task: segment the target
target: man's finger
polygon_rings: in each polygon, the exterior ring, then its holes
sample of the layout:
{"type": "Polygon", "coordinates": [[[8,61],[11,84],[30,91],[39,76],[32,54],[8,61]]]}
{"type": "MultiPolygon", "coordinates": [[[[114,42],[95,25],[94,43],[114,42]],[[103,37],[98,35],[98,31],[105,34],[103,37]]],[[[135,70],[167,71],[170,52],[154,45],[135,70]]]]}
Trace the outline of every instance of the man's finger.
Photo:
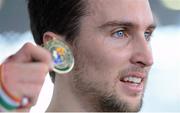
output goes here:
{"type": "Polygon", "coordinates": [[[49,52],[43,48],[39,46],[34,46],[34,45],[30,43],[26,43],[13,57],[15,58],[11,58],[16,61],[14,62],[29,62],[36,61],[43,62],[47,64],[52,68],[52,60],[50,52],[49,52]]]}
{"type": "MultiPolygon", "coordinates": [[[[7,81],[5,82],[12,83],[10,82],[14,83],[12,81],[16,82],[20,82],[37,83],[42,83],[39,81],[44,81],[44,79],[48,72],[50,71],[48,66],[44,63],[40,63],[36,62],[38,63],[23,63],[25,64],[19,63],[7,63],[3,65],[3,75],[7,75],[5,77],[6,80],[9,80],[9,82],[7,81]],[[11,71],[7,71],[10,69],[11,69],[11,71]]],[[[12,85],[13,87],[13,84],[12,85]]]]}

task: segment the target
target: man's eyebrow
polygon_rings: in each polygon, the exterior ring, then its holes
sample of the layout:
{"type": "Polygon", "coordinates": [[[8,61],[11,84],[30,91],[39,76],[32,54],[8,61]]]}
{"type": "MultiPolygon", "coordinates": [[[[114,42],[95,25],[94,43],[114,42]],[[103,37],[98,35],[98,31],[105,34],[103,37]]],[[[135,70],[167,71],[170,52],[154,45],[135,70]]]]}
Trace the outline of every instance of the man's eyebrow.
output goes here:
{"type": "Polygon", "coordinates": [[[98,27],[101,28],[114,27],[121,26],[125,26],[132,27],[136,25],[132,24],[134,23],[128,22],[115,21],[111,21],[107,22],[104,24],[98,27]]]}
{"type": "MultiPolygon", "coordinates": [[[[107,22],[104,24],[98,27],[102,29],[109,27],[116,27],[120,26],[129,27],[133,27],[137,26],[137,25],[131,22],[125,21],[111,21],[107,22]]],[[[146,28],[151,29],[155,29],[156,28],[156,24],[154,23],[151,24],[146,28]]]]}
{"type": "Polygon", "coordinates": [[[157,25],[154,23],[150,25],[149,24],[148,29],[156,29],[157,25]]]}

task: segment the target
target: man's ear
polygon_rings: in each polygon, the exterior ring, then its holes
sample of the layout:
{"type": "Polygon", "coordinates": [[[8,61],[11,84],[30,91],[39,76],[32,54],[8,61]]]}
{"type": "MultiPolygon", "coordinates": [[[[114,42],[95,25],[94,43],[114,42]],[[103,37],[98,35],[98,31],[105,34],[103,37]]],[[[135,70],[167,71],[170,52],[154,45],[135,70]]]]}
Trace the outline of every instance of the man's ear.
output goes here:
{"type": "Polygon", "coordinates": [[[43,43],[45,43],[51,40],[58,39],[64,40],[64,37],[56,34],[52,32],[45,32],[43,36],[43,43]]]}

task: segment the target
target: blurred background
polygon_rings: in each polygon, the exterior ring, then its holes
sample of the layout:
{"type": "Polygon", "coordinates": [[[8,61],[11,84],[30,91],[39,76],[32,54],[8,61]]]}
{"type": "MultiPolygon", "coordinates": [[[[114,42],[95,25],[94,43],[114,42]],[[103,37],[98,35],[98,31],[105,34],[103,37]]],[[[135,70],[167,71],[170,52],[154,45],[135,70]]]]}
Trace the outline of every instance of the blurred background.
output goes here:
{"type": "MultiPolygon", "coordinates": [[[[141,112],[180,112],[180,49],[179,51],[180,45],[180,0],[149,0],[153,11],[158,21],[158,27],[153,35],[152,44],[153,53],[154,57],[154,64],[151,72],[149,78],[147,89],[145,93],[144,102],[141,112]]],[[[11,54],[15,53],[19,48],[21,48],[24,43],[29,42],[34,43],[32,36],[29,30],[29,19],[27,11],[26,0],[0,0],[0,63],[7,57],[11,54]]],[[[49,76],[47,76],[46,80],[42,89],[39,100],[38,99],[37,105],[32,108],[30,112],[44,112],[49,104],[52,94],[53,89],[53,85],[50,80],[49,76]]]]}

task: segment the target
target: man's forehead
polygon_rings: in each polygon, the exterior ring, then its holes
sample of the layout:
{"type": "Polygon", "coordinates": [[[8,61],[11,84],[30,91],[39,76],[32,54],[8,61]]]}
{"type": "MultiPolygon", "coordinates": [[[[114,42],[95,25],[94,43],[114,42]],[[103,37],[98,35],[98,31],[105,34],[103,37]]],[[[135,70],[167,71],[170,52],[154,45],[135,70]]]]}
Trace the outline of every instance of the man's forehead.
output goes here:
{"type": "Polygon", "coordinates": [[[89,0],[90,10],[91,16],[94,16],[94,19],[98,21],[96,22],[99,23],[105,24],[106,22],[113,21],[122,21],[130,23],[133,23],[137,25],[139,24],[146,26],[148,26],[154,24],[154,19],[149,5],[149,1],[147,0],[89,0]]]}
{"type": "Polygon", "coordinates": [[[126,7],[130,5],[130,4],[134,4],[135,6],[135,4],[144,5],[144,3],[149,3],[149,0],[88,0],[88,4],[89,3],[91,7],[96,8],[94,7],[98,7],[101,6],[99,7],[107,6],[111,6],[115,4],[118,5],[126,6],[126,7]]]}

